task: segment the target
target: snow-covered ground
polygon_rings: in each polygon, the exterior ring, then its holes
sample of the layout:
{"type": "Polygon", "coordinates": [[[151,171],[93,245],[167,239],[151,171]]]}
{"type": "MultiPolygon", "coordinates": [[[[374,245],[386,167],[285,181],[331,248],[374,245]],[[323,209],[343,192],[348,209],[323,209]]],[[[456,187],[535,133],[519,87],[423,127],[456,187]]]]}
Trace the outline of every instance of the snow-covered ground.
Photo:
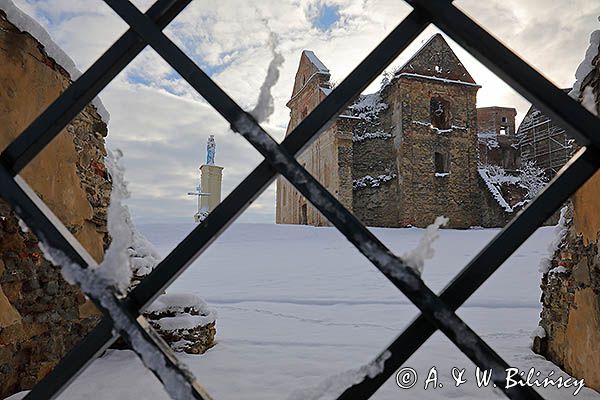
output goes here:
{"type": "MultiPolygon", "coordinates": [[[[314,389],[331,376],[367,363],[389,344],[417,313],[417,309],[333,228],[245,224],[235,224],[175,282],[171,290],[199,294],[217,311],[217,345],[202,356],[179,355],[215,399],[317,399],[314,389]]],[[[548,227],[539,230],[459,311],[459,315],[512,365],[527,370],[534,366],[545,378],[551,369],[556,371],[554,378],[564,372],[529,350],[531,332],[535,330],[539,319],[540,297],[538,265],[554,235],[554,228],[548,227]]],[[[419,372],[419,383],[411,390],[401,390],[391,378],[373,398],[378,399],[430,399],[453,398],[464,399],[503,398],[490,389],[478,388],[474,382],[474,365],[441,334],[437,333],[405,364],[419,372]],[[444,388],[423,390],[424,377],[434,365],[444,388]],[[450,374],[452,367],[465,368],[468,382],[456,389],[450,374]]],[[[60,398],[66,400],[85,399],[168,399],[162,387],[130,351],[111,351],[94,363],[60,398]]],[[[436,253],[434,258],[426,262],[423,274],[424,281],[437,292],[499,231],[494,229],[464,230],[443,230],[434,246],[436,253]]],[[[140,229],[164,256],[194,227],[190,225],[140,225],[140,229]]],[[[416,247],[424,229],[373,229],[376,235],[399,255],[416,247]]],[[[574,388],[550,389],[539,390],[548,399],[567,399],[573,397],[574,388]]],[[[600,399],[600,394],[584,388],[578,395],[577,399],[600,399]]]]}

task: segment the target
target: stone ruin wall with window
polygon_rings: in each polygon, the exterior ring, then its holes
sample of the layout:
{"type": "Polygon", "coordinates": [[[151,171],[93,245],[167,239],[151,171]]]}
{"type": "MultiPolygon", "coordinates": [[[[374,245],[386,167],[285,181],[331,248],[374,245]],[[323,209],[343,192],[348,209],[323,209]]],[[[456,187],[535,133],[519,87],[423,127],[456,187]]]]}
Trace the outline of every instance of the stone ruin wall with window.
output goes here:
{"type": "Polygon", "coordinates": [[[515,122],[517,111],[515,108],[503,107],[483,107],[477,109],[477,114],[479,159],[482,164],[497,165],[501,166],[506,170],[512,171],[517,170],[520,166],[520,150],[516,133],[515,122]]]}
{"type": "Polygon", "coordinates": [[[394,145],[398,159],[399,183],[399,216],[401,225],[428,226],[439,214],[450,218],[450,226],[458,228],[480,225],[480,215],[481,200],[479,190],[477,170],[476,123],[476,94],[478,87],[474,86],[441,82],[433,80],[406,78],[400,78],[397,82],[398,90],[390,89],[389,103],[392,114],[391,124],[394,128],[394,145]]]}
{"type": "MultiPolygon", "coordinates": [[[[352,209],[352,187],[342,183],[351,180],[352,131],[354,122],[350,119],[339,118],[326,130],[297,158],[299,163],[303,166],[340,201],[347,209],[352,209]]],[[[287,105],[290,109],[290,119],[286,135],[290,133],[331,91],[330,75],[328,70],[320,62],[312,52],[304,51],[301,56],[300,65],[297,71],[291,98],[287,105]]],[[[327,225],[328,221],[290,184],[280,175],[277,179],[277,194],[276,223],[293,224],[327,225]]]]}
{"type": "MultiPolygon", "coordinates": [[[[299,162],[366,225],[383,227],[428,226],[440,214],[450,218],[449,227],[466,228],[473,226],[502,226],[515,215],[502,207],[478,173],[478,115],[476,105],[478,86],[440,34],[434,36],[403,66],[387,77],[379,92],[359,96],[335,122],[298,157],[299,162]]],[[[291,109],[288,133],[331,92],[330,72],[311,51],[303,51],[291,98],[287,105],[291,109]]],[[[328,221],[282,178],[278,178],[276,223],[326,225],[328,221]]],[[[514,133],[514,115],[509,129],[514,133]]]]}
{"type": "MultiPolygon", "coordinates": [[[[585,379],[585,385],[600,392],[600,356],[598,348],[600,339],[600,172],[598,172],[573,195],[565,210],[564,223],[558,246],[551,259],[542,265],[545,271],[542,280],[542,310],[539,323],[544,332],[534,337],[533,350],[547,358],[575,377],[585,379]]],[[[592,112],[600,116],[600,31],[596,31],[592,37],[597,39],[590,47],[589,53],[595,57],[584,60],[594,66],[585,77],[580,77],[581,91],[571,94],[579,100],[592,112]]]]}
{"type": "MultiPolygon", "coordinates": [[[[19,226],[19,221],[7,203],[0,199],[0,383],[0,398],[31,387],[51,370],[68,350],[72,348],[98,321],[99,314],[78,288],[67,283],[58,269],[44,259],[36,237],[19,226]]],[[[89,105],[19,174],[24,179],[97,261],[101,261],[108,241],[106,219],[111,189],[111,183],[105,169],[104,159],[106,152],[104,144],[107,128],[94,106],[89,105]]],[[[69,74],[47,55],[42,45],[32,36],[15,27],[0,9],[0,123],[0,150],[4,149],[44,109],[70,84],[69,74]]]]}

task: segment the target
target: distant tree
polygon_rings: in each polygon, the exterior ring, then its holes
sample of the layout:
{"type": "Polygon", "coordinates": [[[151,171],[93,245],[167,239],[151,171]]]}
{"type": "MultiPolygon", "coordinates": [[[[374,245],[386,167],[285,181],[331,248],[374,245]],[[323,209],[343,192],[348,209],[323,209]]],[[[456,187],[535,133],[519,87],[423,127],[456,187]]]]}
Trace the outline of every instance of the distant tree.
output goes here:
{"type": "Polygon", "coordinates": [[[533,161],[528,161],[523,164],[519,172],[520,186],[527,189],[526,200],[532,200],[540,192],[541,192],[548,182],[548,179],[543,168],[537,167],[533,161]]]}

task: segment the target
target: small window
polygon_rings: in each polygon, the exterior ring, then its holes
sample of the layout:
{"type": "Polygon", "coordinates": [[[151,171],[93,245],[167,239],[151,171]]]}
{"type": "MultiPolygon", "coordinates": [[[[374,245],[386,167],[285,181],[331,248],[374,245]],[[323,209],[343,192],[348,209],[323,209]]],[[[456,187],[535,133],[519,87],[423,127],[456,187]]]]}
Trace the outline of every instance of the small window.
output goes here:
{"type": "Polygon", "coordinates": [[[507,122],[507,117],[503,116],[504,117],[501,117],[502,122],[505,123],[507,122]]]}
{"type": "Polygon", "coordinates": [[[449,168],[448,157],[444,154],[440,152],[435,152],[434,155],[434,160],[435,174],[438,175],[440,174],[445,175],[449,173],[449,168]]]}
{"type": "Polygon", "coordinates": [[[499,132],[500,135],[507,135],[508,133],[508,128],[503,126],[501,126],[499,132]]]}
{"type": "Polygon", "coordinates": [[[307,206],[307,204],[303,204],[301,205],[300,216],[300,224],[305,225],[309,224],[308,223],[307,206]]]}
{"type": "Polygon", "coordinates": [[[305,86],[306,82],[306,76],[302,76],[302,86],[305,86]]]}
{"type": "Polygon", "coordinates": [[[430,105],[430,115],[431,123],[434,128],[443,129],[449,129],[451,117],[448,102],[439,97],[431,98],[430,105]]]}

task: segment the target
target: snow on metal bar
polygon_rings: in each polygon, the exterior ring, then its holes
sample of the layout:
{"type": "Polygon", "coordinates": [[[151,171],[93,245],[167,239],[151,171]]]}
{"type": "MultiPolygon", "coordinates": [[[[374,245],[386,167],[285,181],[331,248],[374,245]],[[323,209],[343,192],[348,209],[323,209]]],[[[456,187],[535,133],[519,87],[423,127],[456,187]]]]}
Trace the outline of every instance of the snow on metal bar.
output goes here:
{"type": "MultiPolygon", "coordinates": [[[[502,377],[508,364],[503,360],[443,302],[434,294],[404,261],[392,253],[353,216],[313,177],[292,157],[284,151],[280,147],[272,138],[263,131],[249,115],[243,114],[232,124],[232,128],[238,131],[257,148],[286,179],[292,184],[358,249],[440,329],[463,353],[483,369],[492,369],[495,383],[501,387],[505,387],[505,381],[502,377]]],[[[514,391],[522,395],[527,394],[533,398],[537,398],[534,389],[518,387],[514,391]]]]}
{"type": "MultiPolygon", "coordinates": [[[[147,40],[149,44],[231,123],[233,129],[240,133],[283,175],[329,219],[339,230],[429,317],[433,319],[441,330],[468,356],[480,366],[498,370],[507,364],[496,354],[442,302],[424,284],[400,259],[396,257],[357,220],[323,187],[270,137],[263,129],[230,98],[161,32],[148,22],[146,18],[128,2],[117,2],[113,0],[104,0],[147,40]],[[199,84],[201,80],[210,85],[206,89],[199,84]]],[[[525,388],[526,392],[531,389],[525,388]]]]}

